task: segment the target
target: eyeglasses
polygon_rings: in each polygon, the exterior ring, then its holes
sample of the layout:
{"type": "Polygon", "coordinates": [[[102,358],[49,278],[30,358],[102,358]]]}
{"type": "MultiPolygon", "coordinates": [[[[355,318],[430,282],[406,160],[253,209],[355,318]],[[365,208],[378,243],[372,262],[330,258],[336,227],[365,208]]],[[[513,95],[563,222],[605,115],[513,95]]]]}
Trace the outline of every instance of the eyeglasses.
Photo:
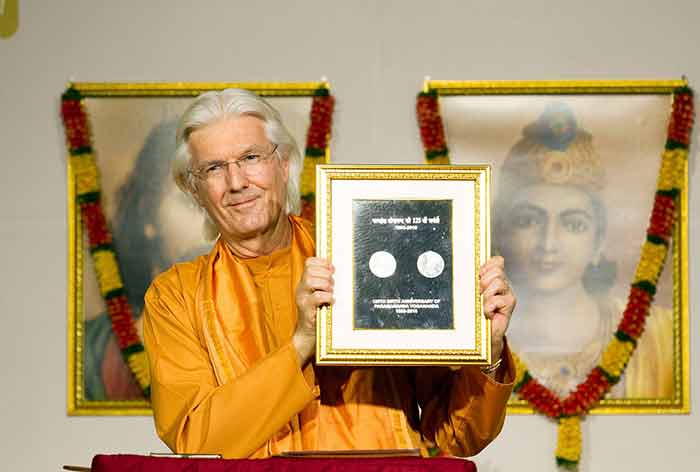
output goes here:
{"type": "Polygon", "coordinates": [[[208,183],[217,183],[224,180],[230,172],[229,166],[235,164],[246,176],[253,176],[258,174],[262,171],[264,163],[271,158],[278,148],[276,143],[271,150],[267,152],[257,148],[252,148],[240,157],[234,160],[211,161],[204,165],[196,169],[190,169],[188,173],[208,183]]]}

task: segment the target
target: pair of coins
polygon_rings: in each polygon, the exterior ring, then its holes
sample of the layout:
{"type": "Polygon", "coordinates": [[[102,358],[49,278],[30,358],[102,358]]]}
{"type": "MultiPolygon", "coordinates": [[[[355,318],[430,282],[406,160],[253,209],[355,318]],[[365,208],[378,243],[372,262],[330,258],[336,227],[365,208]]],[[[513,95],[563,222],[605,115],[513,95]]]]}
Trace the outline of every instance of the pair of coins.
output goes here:
{"type": "MultiPolygon", "coordinates": [[[[444,271],[445,263],[441,255],[433,251],[426,251],[419,255],[416,262],[416,266],[420,274],[427,278],[434,278],[439,276],[444,271]]],[[[391,276],[395,273],[397,265],[395,257],[390,253],[386,251],[377,251],[370,256],[369,263],[369,267],[372,274],[379,278],[386,278],[391,276]]]]}

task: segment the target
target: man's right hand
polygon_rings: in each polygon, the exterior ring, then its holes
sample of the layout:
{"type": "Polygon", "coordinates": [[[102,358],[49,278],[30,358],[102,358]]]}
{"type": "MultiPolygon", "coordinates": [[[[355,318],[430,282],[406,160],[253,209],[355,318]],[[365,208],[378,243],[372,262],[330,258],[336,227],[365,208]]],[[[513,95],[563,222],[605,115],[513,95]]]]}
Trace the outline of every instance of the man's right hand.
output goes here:
{"type": "Polygon", "coordinates": [[[312,257],[306,260],[303,274],[296,290],[296,300],[298,317],[296,329],[292,339],[293,344],[296,349],[300,364],[303,367],[311,358],[315,351],[316,345],[316,315],[318,307],[325,304],[330,304],[334,303],[333,290],[333,277],[334,267],[324,259],[312,257]]]}

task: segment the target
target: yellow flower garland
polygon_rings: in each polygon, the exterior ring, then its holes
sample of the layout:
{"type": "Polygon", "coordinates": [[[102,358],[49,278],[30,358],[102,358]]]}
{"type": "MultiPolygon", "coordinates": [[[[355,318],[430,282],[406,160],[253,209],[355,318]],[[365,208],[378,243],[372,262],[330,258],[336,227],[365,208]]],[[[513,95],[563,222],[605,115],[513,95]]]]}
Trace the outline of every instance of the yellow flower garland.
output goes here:
{"type": "Polygon", "coordinates": [[[636,270],[633,283],[637,283],[641,281],[651,281],[654,285],[657,283],[661,268],[666,257],[668,247],[663,244],[656,244],[645,240],[642,247],[640,262],[636,270]]]}
{"type": "Polygon", "coordinates": [[[99,173],[93,154],[84,154],[71,158],[71,168],[73,169],[74,177],[76,184],[76,191],[79,195],[96,192],[100,191],[99,180],[99,173]]]}
{"type": "Polygon", "coordinates": [[[305,158],[302,172],[301,177],[301,184],[300,194],[305,195],[310,194],[315,192],[316,184],[316,167],[317,163],[315,159],[305,158]]]}
{"type": "Polygon", "coordinates": [[[148,359],[146,351],[142,351],[133,354],[128,357],[127,361],[131,370],[133,373],[140,387],[143,389],[149,388],[151,384],[150,367],[149,369],[148,359]]]}
{"type": "Polygon", "coordinates": [[[676,188],[681,188],[684,183],[683,179],[685,163],[688,157],[688,152],[686,149],[678,148],[671,150],[665,150],[662,155],[662,159],[657,186],[658,190],[667,191],[676,188]]]}
{"type": "Polygon", "coordinates": [[[96,272],[101,293],[104,296],[115,290],[123,288],[123,285],[118,266],[115,254],[113,251],[103,250],[98,250],[93,253],[93,256],[96,272]]]}
{"type": "Polygon", "coordinates": [[[558,420],[558,436],[557,441],[556,456],[572,463],[577,463],[580,458],[581,446],[582,444],[581,421],[579,416],[563,417],[558,420]]]}
{"type": "Polygon", "coordinates": [[[602,355],[599,365],[610,375],[617,378],[621,376],[627,363],[633,352],[635,347],[634,343],[629,341],[622,341],[617,338],[613,338],[602,355]]]}

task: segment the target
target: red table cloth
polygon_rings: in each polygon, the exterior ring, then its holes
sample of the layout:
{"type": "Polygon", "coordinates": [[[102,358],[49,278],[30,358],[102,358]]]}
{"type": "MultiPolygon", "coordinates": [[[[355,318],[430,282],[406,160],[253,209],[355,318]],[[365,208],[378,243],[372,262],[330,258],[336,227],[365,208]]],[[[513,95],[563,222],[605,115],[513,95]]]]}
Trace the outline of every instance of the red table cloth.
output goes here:
{"type": "Polygon", "coordinates": [[[440,457],[432,458],[402,457],[368,458],[299,458],[277,457],[262,459],[238,459],[234,460],[191,458],[168,458],[133,455],[96,455],[92,462],[92,472],[302,472],[330,472],[343,471],[378,472],[476,472],[475,463],[465,459],[440,457]]]}

